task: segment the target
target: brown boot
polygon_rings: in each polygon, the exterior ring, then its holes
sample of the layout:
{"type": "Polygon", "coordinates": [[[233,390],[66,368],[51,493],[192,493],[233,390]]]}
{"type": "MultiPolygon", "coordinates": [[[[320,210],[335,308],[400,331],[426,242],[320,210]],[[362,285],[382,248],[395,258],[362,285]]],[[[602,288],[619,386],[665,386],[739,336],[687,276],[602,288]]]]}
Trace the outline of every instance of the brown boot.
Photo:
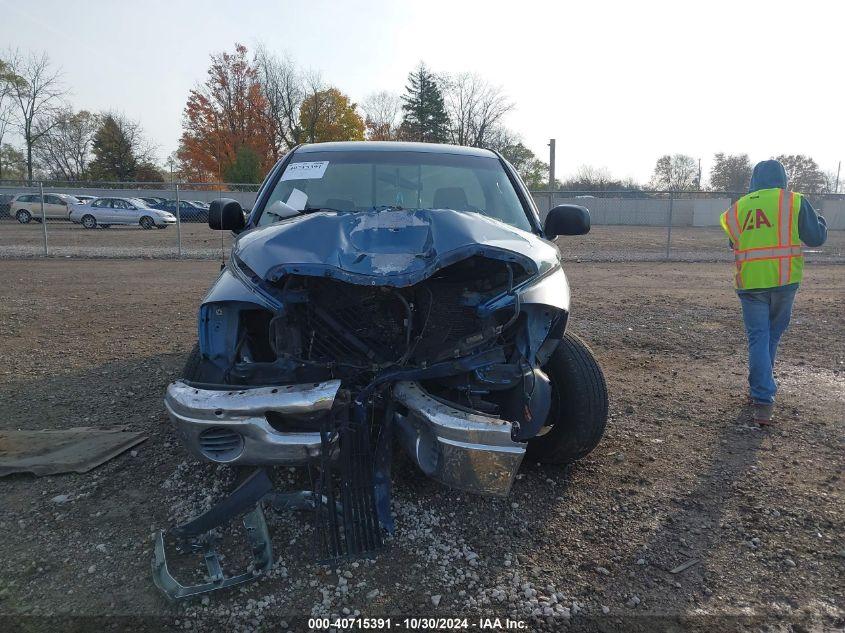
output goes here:
{"type": "Polygon", "coordinates": [[[753,422],[761,426],[770,426],[773,422],[773,413],[774,405],[765,403],[753,403],[753,422]]]}

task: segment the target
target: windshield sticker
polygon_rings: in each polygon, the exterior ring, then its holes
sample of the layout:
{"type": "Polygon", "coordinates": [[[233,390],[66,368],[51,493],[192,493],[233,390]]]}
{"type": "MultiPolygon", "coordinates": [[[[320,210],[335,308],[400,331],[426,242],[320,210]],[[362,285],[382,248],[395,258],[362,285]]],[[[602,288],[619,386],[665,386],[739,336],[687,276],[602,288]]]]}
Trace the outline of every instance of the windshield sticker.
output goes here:
{"type": "Polygon", "coordinates": [[[288,165],[280,180],[283,181],[289,180],[312,179],[321,179],[323,176],[329,164],[329,161],[316,161],[312,162],[304,162],[292,163],[288,165]]]}
{"type": "Polygon", "coordinates": [[[286,202],[287,205],[298,211],[304,210],[309,196],[304,192],[296,188],[294,188],[286,202]]]}

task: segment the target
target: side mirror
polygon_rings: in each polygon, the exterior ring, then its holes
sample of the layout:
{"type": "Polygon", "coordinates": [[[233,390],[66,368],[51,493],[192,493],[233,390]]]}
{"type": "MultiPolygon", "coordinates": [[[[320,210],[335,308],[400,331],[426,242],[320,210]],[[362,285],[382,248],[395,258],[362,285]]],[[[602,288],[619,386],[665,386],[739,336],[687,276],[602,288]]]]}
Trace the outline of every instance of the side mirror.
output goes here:
{"type": "Polygon", "coordinates": [[[557,206],[550,210],[546,218],[544,228],[544,233],[550,238],[562,235],[582,235],[590,232],[590,214],[588,209],[579,205],[566,204],[557,206]]]}
{"type": "Polygon", "coordinates": [[[241,231],[245,225],[245,221],[242,207],[238,201],[231,199],[221,198],[211,202],[209,210],[208,224],[211,229],[216,230],[230,230],[236,232],[241,231]]]}

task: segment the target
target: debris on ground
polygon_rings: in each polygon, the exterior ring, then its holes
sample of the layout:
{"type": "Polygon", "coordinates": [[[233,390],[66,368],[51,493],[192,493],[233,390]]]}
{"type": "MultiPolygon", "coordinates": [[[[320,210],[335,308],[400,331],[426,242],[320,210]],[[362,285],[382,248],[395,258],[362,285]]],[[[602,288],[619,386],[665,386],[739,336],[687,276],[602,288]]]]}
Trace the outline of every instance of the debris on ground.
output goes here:
{"type": "Polygon", "coordinates": [[[102,429],[86,427],[76,427],[64,430],[0,430],[0,477],[16,473],[30,473],[37,476],[52,475],[71,472],[85,473],[146,440],[145,433],[128,431],[125,427],[102,429]]]}

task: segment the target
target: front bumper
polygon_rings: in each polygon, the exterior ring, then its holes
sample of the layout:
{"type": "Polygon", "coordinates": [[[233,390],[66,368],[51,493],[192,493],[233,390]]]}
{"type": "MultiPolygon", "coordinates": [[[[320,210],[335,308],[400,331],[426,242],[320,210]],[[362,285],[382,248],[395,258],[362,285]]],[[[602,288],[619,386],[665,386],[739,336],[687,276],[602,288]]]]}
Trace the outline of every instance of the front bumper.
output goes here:
{"type": "Polygon", "coordinates": [[[504,497],[508,494],[525,453],[526,444],[512,441],[511,437],[512,423],[491,416],[460,410],[432,397],[417,382],[399,382],[394,386],[393,395],[404,408],[404,413],[397,412],[396,419],[398,434],[403,447],[426,475],[448,486],[479,494],[504,497]]]}
{"type": "MultiPolygon", "coordinates": [[[[193,454],[202,459],[220,463],[251,465],[300,465],[320,456],[321,433],[280,431],[270,424],[267,412],[288,416],[317,418],[330,412],[340,386],[340,379],[321,383],[226,390],[202,389],[181,381],[173,382],[167,389],[165,405],[178,435],[193,454]]],[[[393,395],[398,404],[395,420],[396,433],[404,448],[426,475],[448,486],[479,494],[504,496],[508,494],[525,452],[526,444],[511,440],[511,424],[498,418],[461,410],[433,398],[416,382],[404,381],[394,384],[393,395]]]]}
{"type": "Polygon", "coordinates": [[[202,389],[181,381],[169,384],[165,398],[165,405],[178,435],[191,452],[200,458],[220,463],[251,465],[297,465],[319,456],[321,448],[320,432],[294,432],[277,430],[270,423],[267,413],[296,417],[312,417],[329,413],[340,385],[340,379],[321,383],[226,390],[202,389]]]}

